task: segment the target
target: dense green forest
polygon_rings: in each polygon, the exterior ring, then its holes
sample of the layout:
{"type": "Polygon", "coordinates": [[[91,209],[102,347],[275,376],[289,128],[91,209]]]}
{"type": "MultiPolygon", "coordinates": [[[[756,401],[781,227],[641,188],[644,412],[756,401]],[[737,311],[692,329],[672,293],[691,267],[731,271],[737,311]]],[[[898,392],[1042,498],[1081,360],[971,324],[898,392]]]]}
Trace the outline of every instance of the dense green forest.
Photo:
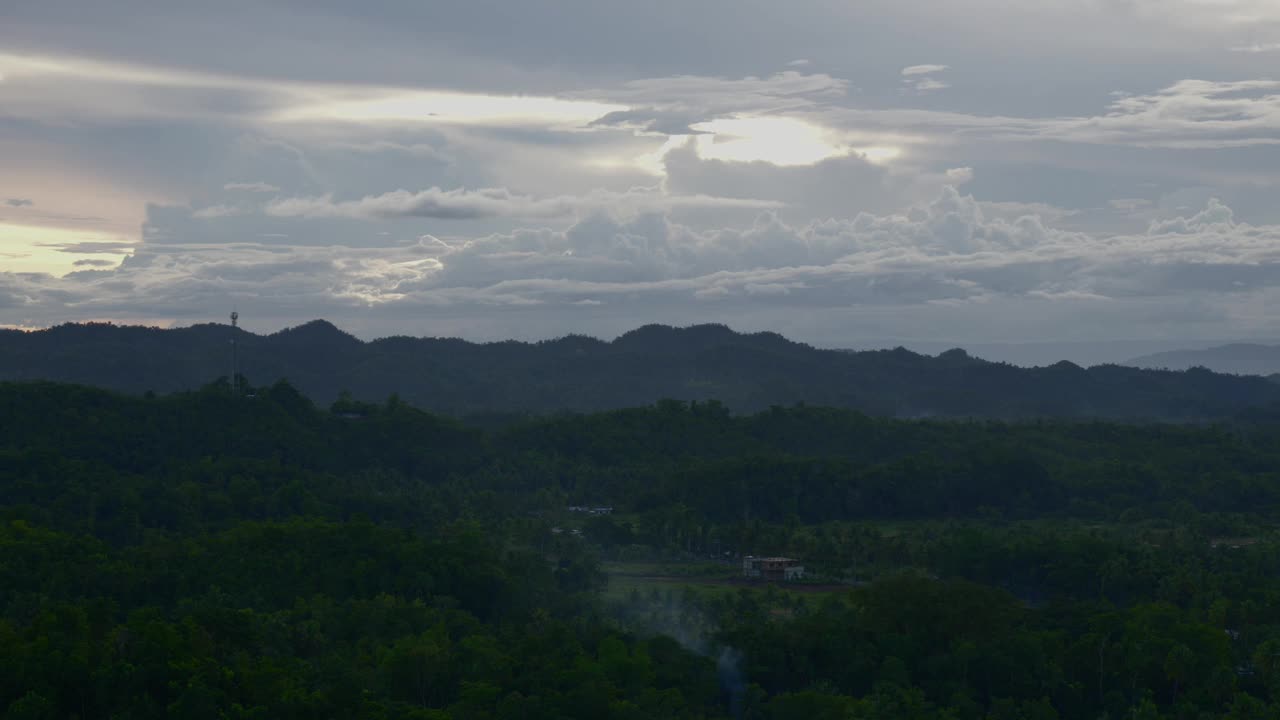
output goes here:
{"type": "Polygon", "coordinates": [[[718,402],[671,401],[595,414],[489,418],[470,424],[422,411],[395,396],[375,404],[345,397],[322,409],[289,384],[234,388],[224,380],[188,393],[136,396],[52,383],[0,383],[0,710],[14,718],[689,718],[1029,720],[1119,718],[1275,718],[1280,714],[1280,425],[1263,412],[1214,426],[1058,421],[898,420],[800,404],[739,416],[718,402]],[[737,586],[711,593],[674,585],[606,594],[605,563],[641,560],[731,566],[743,554],[787,554],[804,559],[817,589],[737,586]],[[610,515],[571,512],[578,505],[610,506],[610,515]]]}
{"type": "Polygon", "coordinates": [[[395,392],[414,406],[457,417],[497,413],[543,414],[560,411],[598,411],[648,405],[665,398],[720,401],[733,412],[749,413],[798,402],[853,409],[878,416],[1026,418],[1057,417],[1199,421],[1230,418],[1250,408],[1280,406],[1280,384],[1263,378],[1220,375],[1201,369],[1173,372],[1108,365],[1084,369],[1066,361],[1037,369],[983,361],[957,349],[932,357],[901,349],[860,352],[816,349],[772,333],[739,334],[719,324],[679,328],[657,325],[643,326],[608,342],[579,335],[529,344],[513,341],[479,344],[458,339],[393,337],[364,342],[321,320],[265,336],[212,323],[170,330],[105,324],[69,324],[34,332],[0,330],[0,380],[46,380],[81,383],[133,393],[190,391],[231,370],[231,340],[237,342],[240,372],[256,383],[286,377],[306,396],[326,406],[347,389],[356,400],[379,402],[395,392]]]}

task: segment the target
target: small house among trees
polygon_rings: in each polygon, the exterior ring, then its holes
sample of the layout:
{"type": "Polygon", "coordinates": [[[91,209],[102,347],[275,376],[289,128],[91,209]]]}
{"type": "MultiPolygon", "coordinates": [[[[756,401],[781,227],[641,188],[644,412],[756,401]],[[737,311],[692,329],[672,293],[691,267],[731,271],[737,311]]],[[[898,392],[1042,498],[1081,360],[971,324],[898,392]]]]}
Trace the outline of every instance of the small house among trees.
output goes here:
{"type": "Polygon", "coordinates": [[[768,581],[790,581],[802,579],[804,575],[804,568],[800,561],[792,558],[778,557],[760,557],[748,556],[743,559],[743,577],[768,581]]]}

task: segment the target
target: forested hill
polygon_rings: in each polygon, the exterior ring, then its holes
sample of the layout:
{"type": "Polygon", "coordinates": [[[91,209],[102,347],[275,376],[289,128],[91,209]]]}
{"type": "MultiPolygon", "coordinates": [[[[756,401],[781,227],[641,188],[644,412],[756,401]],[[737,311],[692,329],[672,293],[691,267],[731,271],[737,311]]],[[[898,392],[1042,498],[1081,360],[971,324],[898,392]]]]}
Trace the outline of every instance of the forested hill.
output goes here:
{"type": "Polygon", "coordinates": [[[169,330],[101,324],[64,325],[37,332],[0,331],[0,380],[48,380],[81,383],[132,393],[190,391],[231,372],[230,339],[237,338],[241,373],[255,385],[285,378],[314,400],[327,405],[347,390],[357,400],[380,401],[393,394],[418,407],[459,417],[489,413],[543,413],[561,410],[592,411],[648,404],[661,399],[718,400],[733,411],[748,412],[797,403],[850,408],[873,414],[904,417],[963,416],[1006,418],[1047,417],[1190,420],[1231,417],[1250,407],[1269,407],[1280,401],[1280,387],[1261,378],[1224,376],[1198,369],[1179,373],[1108,365],[1085,369],[1066,362],[1030,369],[983,361],[957,349],[932,357],[901,349],[859,352],[821,350],[772,333],[740,334],[718,324],[689,327],[645,326],[608,342],[579,335],[535,343],[507,342],[478,344],[456,339],[394,337],[364,342],[321,320],[265,336],[211,324],[169,330]]]}
{"type": "Polygon", "coordinates": [[[146,398],[53,383],[0,384],[0,718],[258,719],[267,718],[606,720],[1018,720],[1135,719],[1260,720],[1280,717],[1280,482],[1280,424],[1263,421],[1228,425],[900,420],[807,405],[734,416],[719,404],[664,401],[650,407],[539,418],[482,430],[399,403],[342,402],[321,410],[284,381],[239,395],[224,380],[192,392],[146,398]],[[737,579],[739,556],[764,552],[806,559],[806,582],[766,586],[737,579]],[[668,567],[703,575],[711,585],[661,574],[668,567]],[[609,506],[611,513],[580,513],[582,504],[609,506]]]}
{"type": "Polygon", "coordinates": [[[518,515],[555,497],[568,504],[603,502],[625,512],[691,510],[709,522],[736,523],[748,518],[782,523],[792,514],[804,523],[968,516],[1113,518],[1130,509],[1163,517],[1183,502],[1201,512],[1276,513],[1280,506],[1280,424],[1271,418],[1220,426],[1054,421],[1020,423],[885,419],[833,408],[777,407],[752,415],[730,415],[721,404],[665,401],[649,407],[543,417],[487,430],[431,414],[394,400],[379,404],[343,403],[319,409],[285,381],[254,390],[253,399],[234,396],[224,380],[193,392],[152,398],[124,396],[93,388],[47,383],[0,383],[0,507],[23,509],[16,517],[117,537],[140,531],[124,505],[150,497],[165,508],[153,519],[161,525],[184,521],[213,528],[232,514],[237,477],[271,498],[254,517],[279,504],[289,512],[345,519],[360,513],[376,521],[426,514],[437,524],[463,513],[457,492],[518,515]],[[119,474],[120,487],[100,485],[105,473],[119,474]],[[59,505],[48,496],[78,488],[59,505]],[[182,483],[213,483],[203,490],[182,483]]]}

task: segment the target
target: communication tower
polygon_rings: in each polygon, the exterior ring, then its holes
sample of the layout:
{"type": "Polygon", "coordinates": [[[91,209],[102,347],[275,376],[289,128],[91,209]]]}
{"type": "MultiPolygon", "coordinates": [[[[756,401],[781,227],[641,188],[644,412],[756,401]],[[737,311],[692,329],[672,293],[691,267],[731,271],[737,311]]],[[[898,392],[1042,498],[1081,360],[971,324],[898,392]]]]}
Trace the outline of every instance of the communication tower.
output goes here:
{"type": "Polygon", "coordinates": [[[233,394],[238,396],[239,392],[238,367],[238,351],[236,339],[238,331],[238,323],[239,315],[237,311],[233,310],[230,315],[232,331],[231,340],[231,377],[230,377],[233,394]]]}

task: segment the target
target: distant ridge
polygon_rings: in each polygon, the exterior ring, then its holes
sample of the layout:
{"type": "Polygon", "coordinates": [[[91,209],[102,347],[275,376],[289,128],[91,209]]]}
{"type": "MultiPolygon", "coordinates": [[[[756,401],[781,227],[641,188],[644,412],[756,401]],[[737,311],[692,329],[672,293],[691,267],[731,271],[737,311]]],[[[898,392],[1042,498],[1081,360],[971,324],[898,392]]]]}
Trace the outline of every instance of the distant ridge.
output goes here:
{"type": "Polygon", "coordinates": [[[54,380],[99,386],[127,392],[172,392],[196,388],[230,372],[229,342],[235,332],[241,370],[252,384],[265,384],[283,378],[321,404],[330,403],[346,390],[358,400],[382,401],[392,394],[425,409],[456,415],[594,411],[650,404],[664,398],[719,401],[731,410],[745,412],[798,403],[852,408],[872,414],[905,417],[1094,418],[1200,421],[1232,417],[1249,408],[1280,406],[1280,384],[1199,370],[1172,372],[1106,365],[1086,369],[1066,361],[1035,369],[985,361],[956,348],[932,357],[902,349],[854,352],[817,349],[773,333],[742,334],[720,324],[685,327],[646,325],[608,341],[577,335],[538,342],[474,343],[458,339],[394,337],[364,342],[321,319],[265,336],[213,323],[169,330],[102,324],[68,324],[37,332],[0,331],[0,380],[54,380]]]}
{"type": "Polygon", "coordinates": [[[1234,343],[1200,350],[1179,350],[1146,355],[1127,361],[1126,365],[1143,368],[1178,370],[1201,367],[1217,372],[1241,375],[1272,375],[1280,372],[1280,345],[1234,343]]]}

